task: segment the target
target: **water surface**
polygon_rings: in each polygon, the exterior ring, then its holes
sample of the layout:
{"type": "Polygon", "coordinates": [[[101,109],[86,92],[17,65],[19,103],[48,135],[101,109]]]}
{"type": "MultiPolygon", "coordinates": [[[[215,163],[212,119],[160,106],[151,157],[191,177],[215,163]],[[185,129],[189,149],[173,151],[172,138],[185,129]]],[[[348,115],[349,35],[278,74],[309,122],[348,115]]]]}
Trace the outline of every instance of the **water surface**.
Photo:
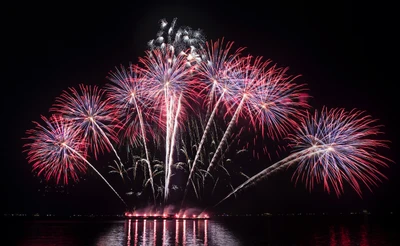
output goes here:
{"type": "Polygon", "coordinates": [[[1,245],[25,245],[29,246],[70,245],[92,245],[103,246],[123,245],[127,246],[132,245],[225,245],[229,246],[242,245],[310,245],[349,246],[355,245],[366,246],[377,245],[381,246],[390,245],[400,245],[400,240],[397,235],[399,228],[397,218],[393,216],[375,216],[358,215],[356,216],[328,216],[258,217],[221,217],[208,220],[139,220],[133,219],[121,220],[75,219],[71,220],[7,218],[3,223],[3,233],[1,245]]]}

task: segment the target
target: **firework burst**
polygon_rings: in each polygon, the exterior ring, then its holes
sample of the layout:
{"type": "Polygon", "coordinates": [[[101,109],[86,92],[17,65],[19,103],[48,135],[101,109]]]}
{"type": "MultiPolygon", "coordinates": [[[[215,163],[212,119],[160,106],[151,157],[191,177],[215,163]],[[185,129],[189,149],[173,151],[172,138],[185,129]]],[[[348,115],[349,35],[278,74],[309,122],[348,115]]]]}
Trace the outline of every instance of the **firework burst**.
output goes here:
{"type": "Polygon", "coordinates": [[[121,161],[111,141],[118,143],[119,140],[115,130],[120,127],[113,107],[110,106],[109,99],[104,99],[105,91],[95,86],[89,86],[81,84],[79,86],[79,91],[74,88],[69,88],[69,91],[65,91],[57,98],[50,111],[61,115],[66,119],[73,122],[73,127],[79,128],[83,138],[87,140],[91,149],[93,152],[96,159],[97,159],[98,153],[113,150],[119,161],[121,161]]]}
{"type": "Polygon", "coordinates": [[[61,179],[66,185],[68,181],[69,176],[75,181],[79,181],[78,173],[85,173],[89,165],[103,180],[107,184],[123,203],[127,206],[125,202],[110,184],[87,159],[87,142],[81,137],[82,135],[79,131],[70,121],[66,121],[62,116],[57,115],[53,115],[48,119],[43,116],[41,117],[45,124],[44,126],[35,121],[36,128],[27,131],[27,139],[33,142],[24,145],[26,148],[28,162],[33,164],[33,170],[38,171],[38,175],[43,174],[47,181],[53,177],[58,184],[61,179]]]}
{"type": "Polygon", "coordinates": [[[387,148],[387,142],[376,137],[381,134],[381,126],[376,124],[376,120],[362,111],[358,110],[347,111],[343,109],[331,109],[323,108],[320,113],[308,114],[302,120],[299,127],[295,133],[289,135],[290,146],[293,148],[293,153],[289,156],[270,166],[257,174],[253,176],[233,190],[230,194],[220,201],[217,205],[244,188],[255,184],[259,181],[280,170],[286,169],[293,164],[297,166],[292,178],[296,183],[302,180],[310,191],[314,188],[315,184],[323,184],[324,189],[329,193],[333,190],[339,197],[344,191],[344,183],[347,182],[360,196],[362,195],[361,184],[364,184],[370,191],[373,186],[377,186],[385,176],[379,171],[379,167],[388,167],[387,163],[392,161],[377,152],[379,148],[387,148]]]}
{"type": "Polygon", "coordinates": [[[154,104],[150,91],[152,87],[148,84],[148,80],[145,80],[141,74],[135,66],[131,65],[127,68],[122,66],[114,72],[110,72],[108,78],[112,82],[106,86],[107,94],[113,108],[118,116],[119,119],[122,119],[123,131],[123,138],[127,140],[126,143],[130,146],[138,147],[144,144],[148,141],[148,133],[151,137],[155,137],[155,134],[151,126],[159,122],[156,118],[160,111],[152,105],[154,104]]]}
{"type": "MultiPolygon", "coordinates": [[[[217,109],[221,102],[225,102],[227,97],[229,96],[233,97],[232,84],[230,80],[230,72],[234,69],[240,66],[243,62],[243,57],[242,59],[241,54],[245,48],[239,48],[234,51],[232,50],[233,42],[228,42],[224,43],[224,39],[214,41],[206,42],[206,48],[200,52],[202,60],[196,70],[196,75],[200,78],[194,82],[198,82],[197,88],[199,89],[205,103],[207,107],[208,113],[217,109]]],[[[210,116],[211,121],[214,119],[210,116]]]]}
{"type": "Polygon", "coordinates": [[[290,139],[294,150],[299,152],[312,150],[312,152],[300,159],[293,177],[296,182],[300,180],[304,181],[309,190],[312,190],[315,184],[323,183],[325,191],[329,192],[332,190],[339,196],[343,191],[343,183],[346,182],[361,196],[361,184],[364,184],[370,191],[372,186],[376,186],[385,176],[379,171],[379,167],[387,167],[387,164],[390,160],[378,153],[377,149],[383,147],[388,147],[387,142],[376,138],[376,136],[382,133],[380,127],[372,117],[359,110],[346,111],[343,109],[330,109],[324,108],[319,115],[318,112],[305,118],[296,134],[290,135],[290,139]]]}
{"type": "Polygon", "coordinates": [[[263,61],[262,57],[255,58],[248,56],[243,61],[241,66],[236,67],[229,72],[229,80],[231,84],[232,93],[228,95],[227,100],[230,107],[228,111],[234,112],[230,120],[226,130],[212,159],[206,172],[210,172],[225,145],[228,138],[231,135],[233,128],[239,117],[247,119],[250,125],[256,127],[261,125],[261,128],[267,127],[271,136],[283,136],[296,126],[295,119],[303,115],[305,108],[309,107],[306,101],[297,99],[300,93],[306,95],[302,90],[303,86],[295,84],[290,76],[286,75],[286,69],[278,68],[275,66],[269,67],[271,61],[263,61]]]}
{"type": "Polygon", "coordinates": [[[33,171],[37,171],[39,175],[44,175],[46,180],[55,179],[56,183],[62,182],[66,184],[68,183],[69,178],[71,178],[75,181],[79,181],[79,173],[86,173],[87,167],[81,157],[85,157],[87,153],[86,151],[87,143],[80,137],[80,133],[72,124],[66,123],[64,119],[60,116],[53,116],[48,119],[44,116],[40,117],[44,121],[44,125],[34,121],[35,128],[27,131],[28,136],[26,139],[33,142],[24,145],[26,148],[28,162],[33,164],[33,171]]]}
{"type": "Polygon", "coordinates": [[[186,56],[182,54],[175,55],[173,49],[168,49],[164,51],[159,49],[146,52],[146,57],[138,59],[141,65],[140,71],[143,75],[147,85],[149,85],[148,95],[153,99],[154,107],[161,109],[160,121],[160,125],[165,127],[166,136],[165,139],[165,191],[164,198],[168,200],[169,190],[169,186],[171,175],[171,167],[173,159],[174,146],[176,141],[176,135],[185,113],[184,109],[190,106],[186,99],[191,97],[190,86],[193,80],[190,69],[186,67],[186,56]]]}
{"type": "Polygon", "coordinates": [[[111,100],[115,110],[123,120],[124,124],[124,138],[128,139],[128,143],[137,147],[141,143],[144,148],[146,158],[145,160],[149,174],[149,179],[153,194],[153,199],[155,204],[155,192],[153,180],[153,175],[149,151],[147,145],[147,133],[152,132],[149,123],[151,123],[152,102],[151,97],[149,100],[149,89],[153,88],[147,85],[148,81],[143,78],[137,69],[136,69],[131,65],[128,70],[123,67],[115,72],[111,72],[109,78],[112,84],[108,85],[108,95],[111,100]],[[138,141],[137,139],[141,139],[143,141],[138,141]]]}
{"type": "Polygon", "coordinates": [[[202,50],[206,41],[203,33],[201,29],[194,30],[190,27],[186,26],[182,26],[177,28],[177,18],[174,18],[171,23],[168,23],[166,19],[160,20],[160,28],[155,39],[150,40],[148,43],[150,50],[158,49],[165,50],[173,50],[174,54],[179,54],[183,53],[187,55],[186,63],[189,65],[202,61],[198,53],[198,52],[202,50]]]}
{"type": "Polygon", "coordinates": [[[206,42],[206,49],[201,52],[202,61],[197,68],[196,72],[199,77],[198,84],[194,87],[200,91],[200,95],[203,95],[205,104],[209,116],[200,141],[197,146],[197,150],[189,173],[183,196],[182,203],[184,203],[190,181],[194,185],[192,178],[195,169],[206,139],[208,135],[218,109],[222,101],[223,105],[225,96],[229,95],[230,82],[228,72],[241,64],[240,54],[245,48],[239,48],[235,51],[231,51],[234,42],[227,42],[224,47],[224,39],[214,42],[206,42]]]}

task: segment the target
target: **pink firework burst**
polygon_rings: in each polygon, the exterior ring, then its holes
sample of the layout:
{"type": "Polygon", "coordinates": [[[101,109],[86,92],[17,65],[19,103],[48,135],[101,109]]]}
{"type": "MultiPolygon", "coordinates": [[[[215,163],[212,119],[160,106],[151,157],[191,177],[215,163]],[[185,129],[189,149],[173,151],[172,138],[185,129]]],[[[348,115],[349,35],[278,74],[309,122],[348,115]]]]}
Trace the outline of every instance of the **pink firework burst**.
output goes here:
{"type": "Polygon", "coordinates": [[[200,54],[202,61],[198,66],[196,70],[197,76],[199,77],[198,81],[198,87],[202,94],[205,94],[204,102],[209,105],[208,109],[218,107],[221,100],[231,93],[231,85],[228,74],[233,69],[241,65],[243,60],[240,56],[244,48],[239,48],[233,51],[233,42],[226,42],[224,45],[224,39],[213,42],[214,41],[206,42],[206,48],[202,50],[200,54]]]}
{"type": "Polygon", "coordinates": [[[121,126],[115,112],[108,99],[104,99],[105,90],[100,89],[96,86],[92,86],[80,84],[79,87],[79,91],[74,88],[69,88],[69,91],[65,91],[58,97],[50,110],[51,111],[61,115],[66,119],[72,122],[74,127],[79,128],[83,138],[88,141],[96,159],[99,153],[113,149],[112,141],[118,143],[119,140],[115,131],[121,126]]]}
{"type": "Polygon", "coordinates": [[[287,74],[288,68],[277,68],[276,65],[269,68],[266,72],[263,84],[261,89],[262,93],[258,93],[255,103],[251,104],[250,112],[256,120],[255,121],[262,134],[266,133],[271,139],[277,139],[286,136],[292,129],[296,129],[298,125],[298,118],[302,118],[306,112],[305,110],[310,108],[308,102],[309,96],[304,85],[295,83],[294,80],[299,76],[291,76],[287,74]]]}
{"type": "MultiPolygon", "coordinates": [[[[138,68],[145,81],[148,97],[152,99],[154,107],[162,110],[161,114],[167,114],[176,110],[176,106],[181,103],[185,106],[181,108],[191,107],[187,100],[193,96],[191,88],[194,80],[193,72],[193,68],[187,66],[187,56],[183,53],[175,54],[173,49],[168,49],[164,50],[156,49],[151,51],[147,51],[145,57],[138,58],[140,65],[138,68]]],[[[179,112],[182,117],[184,112],[179,112]]]]}
{"type": "Polygon", "coordinates": [[[48,119],[43,116],[41,117],[44,122],[43,125],[37,122],[33,122],[36,126],[34,129],[28,130],[26,139],[32,141],[29,143],[24,145],[27,149],[23,151],[27,153],[27,161],[33,165],[33,171],[37,171],[39,175],[43,175],[47,181],[54,178],[57,183],[61,181],[67,185],[69,177],[75,181],[79,180],[78,173],[86,173],[87,167],[83,159],[86,155],[86,142],[82,139],[81,134],[78,128],[73,127],[73,125],[60,116],[53,115],[48,119]]]}
{"type": "Polygon", "coordinates": [[[385,177],[379,170],[380,166],[387,167],[387,163],[391,161],[377,152],[377,149],[381,147],[387,147],[387,141],[380,140],[376,137],[381,133],[380,127],[372,117],[359,110],[346,111],[343,109],[330,109],[324,108],[321,113],[309,114],[302,122],[300,127],[295,134],[290,135],[290,139],[296,152],[306,152],[300,156],[294,177],[296,183],[300,180],[304,181],[307,186],[311,191],[316,183],[323,183],[325,190],[329,193],[332,188],[338,197],[343,191],[344,180],[361,196],[361,184],[364,184],[371,191],[371,186],[375,186],[385,177]]]}
{"type": "Polygon", "coordinates": [[[256,126],[260,129],[263,135],[266,132],[269,137],[273,139],[279,138],[287,135],[290,130],[296,128],[296,123],[298,118],[304,115],[306,109],[310,107],[307,102],[308,96],[305,92],[304,85],[297,84],[293,81],[299,76],[292,76],[287,74],[287,68],[276,67],[276,65],[270,66],[271,60],[263,61],[262,57],[253,58],[249,56],[244,61],[241,66],[231,71],[230,75],[230,79],[233,84],[233,96],[231,99],[235,109],[241,108],[239,114],[243,117],[249,119],[251,125],[256,126]]]}
{"type": "Polygon", "coordinates": [[[154,133],[150,125],[152,122],[152,112],[156,110],[151,110],[152,100],[148,98],[149,87],[145,84],[149,81],[143,79],[140,73],[131,65],[129,71],[123,67],[115,72],[110,73],[110,79],[112,83],[108,87],[108,94],[116,110],[124,122],[124,136],[130,144],[137,146],[141,144],[144,148],[145,152],[147,165],[153,194],[154,201],[155,203],[155,191],[153,182],[150,155],[147,145],[147,133],[154,133]]]}
{"type": "Polygon", "coordinates": [[[355,109],[349,112],[342,109],[331,109],[323,108],[321,113],[309,114],[301,120],[300,126],[295,133],[289,135],[288,139],[291,141],[293,149],[292,154],[254,175],[237,187],[219,202],[214,206],[216,206],[238,192],[279,171],[285,170],[292,165],[297,165],[297,168],[292,178],[296,183],[300,180],[304,182],[310,191],[314,188],[315,184],[323,183],[323,188],[329,193],[333,190],[339,197],[344,191],[344,183],[347,182],[360,196],[362,195],[361,184],[364,184],[370,191],[372,186],[377,186],[382,179],[387,177],[379,171],[379,167],[388,167],[387,163],[392,161],[377,152],[379,148],[387,148],[387,141],[378,139],[377,136],[382,133],[380,130],[381,126],[377,125],[375,120],[370,116],[361,111],[355,109]]]}
{"type": "Polygon", "coordinates": [[[138,141],[142,138],[143,141],[147,141],[147,133],[151,133],[154,137],[154,133],[152,130],[152,125],[155,121],[154,117],[157,113],[157,109],[153,107],[152,97],[150,98],[148,93],[151,88],[146,84],[147,82],[139,72],[136,67],[130,65],[128,69],[122,66],[114,72],[110,72],[108,79],[112,82],[107,85],[108,96],[115,110],[122,122],[123,126],[123,137],[128,140],[128,143],[134,146],[140,145],[141,141],[138,141]],[[142,134],[144,131],[146,134],[142,134]]]}
{"type": "Polygon", "coordinates": [[[165,161],[164,165],[165,175],[164,200],[168,199],[170,182],[172,171],[173,158],[176,141],[176,136],[180,128],[183,124],[183,119],[186,115],[186,110],[192,106],[187,102],[193,95],[190,89],[194,80],[193,75],[193,67],[187,65],[187,55],[183,52],[176,55],[173,48],[164,49],[155,49],[151,51],[147,51],[145,57],[139,59],[141,67],[138,67],[144,78],[148,87],[148,94],[152,99],[154,103],[154,107],[160,109],[160,119],[158,125],[165,128],[165,161]]]}
{"type": "Polygon", "coordinates": [[[248,56],[242,61],[240,66],[236,66],[228,72],[228,78],[230,85],[230,93],[226,96],[227,105],[229,105],[228,113],[233,112],[231,119],[225,132],[214,154],[207,171],[211,170],[228,139],[233,131],[233,127],[239,118],[247,119],[250,125],[255,128],[260,125],[264,133],[264,126],[268,129],[267,133],[272,137],[285,135],[288,131],[296,126],[294,119],[302,115],[302,108],[308,105],[302,101],[294,103],[294,99],[298,96],[300,86],[292,83],[289,76],[285,75],[286,70],[274,66],[270,67],[271,60],[264,61],[262,57],[255,58],[248,56]]]}

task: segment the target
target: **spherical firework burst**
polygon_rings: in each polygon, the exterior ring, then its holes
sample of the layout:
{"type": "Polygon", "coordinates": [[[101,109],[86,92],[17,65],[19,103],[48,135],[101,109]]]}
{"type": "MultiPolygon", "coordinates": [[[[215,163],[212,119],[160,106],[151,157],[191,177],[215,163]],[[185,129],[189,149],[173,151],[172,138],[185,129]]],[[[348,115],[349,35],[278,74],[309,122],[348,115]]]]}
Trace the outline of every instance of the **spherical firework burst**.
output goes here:
{"type": "Polygon", "coordinates": [[[52,115],[49,120],[43,116],[41,117],[45,124],[44,126],[34,121],[36,128],[27,131],[27,139],[33,141],[23,146],[27,147],[28,161],[33,164],[33,170],[38,171],[38,175],[43,174],[47,180],[54,178],[58,184],[61,180],[67,185],[69,176],[75,181],[79,180],[78,173],[85,173],[89,165],[103,180],[125,205],[128,206],[125,202],[110,184],[87,159],[87,143],[80,132],[81,129],[74,126],[72,121],[68,121],[63,117],[59,115],[52,115]]]}
{"type": "Polygon", "coordinates": [[[297,101],[300,91],[303,95],[302,87],[294,83],[290,76],[286,76],[286,69],[276,68],[276,66],[269,67],[271,61],[263,61],[263,57],[255,57],[247,56],[240,65],[232,69],[228,73],[228,77],[231,93],[228,94],[226,100],[229,106],[228,111],[233,112],[231,119],[217,149],[214,154],[207,171],[209,172],[215,163],[227,140],[233,130],[233,128],[239,117],[247,119],[250,125],[254,126],[261,125],[263,130],[267,127],[270,136],[283,136],[296,126],[295,119],[302,115],[305,108],[309,107],[306,101],[297,101]]]}
{"type": "Polygon", "coordinates": [[[193,77],[191,73],[191,69],[188,69],[185,63],[186,57],[185,55],[181,54],[176,55],[171,49],[164,52],[160,49],[156,49],[151,51],[147,51],[145,56],[139,58],[139,64],[138,68],[145,81],[148,96],[155,102],[155,106],[163,108],[163,105],[166,99],[171,98],[175,98],[184,93],[185,98],[190,98],[191,94],[190,86],[193,82],[193,77]]]}
{"type": "Polygon", "coordinates": [[[294,176],[295,183],[299,180],[303,180],[311,191],[315,184],[322,183],[326,192],[334,191],[338,196],[343,192],[344,182],[349,183],[352,188],[361,196],[361,184],[364,184],[367,188],[371,190],[371,186],[376,186],[385,176],[379,171],[379,167],[387,167],[387,164],[390,160],[378,153],[377,149],[381,147],[387,147],[387,142],[376,138],[381,132],[380,127],[372,117],[359,110],[346,111],[343,109],[330,109],[325,108],[319,113],[316,111],[314,115],[309,114],[302,122],[300,127],[295,134],[289,135],[294,151],[299,152],[309,152],[299,159],[294,176]]]}
{"type": "Polygon", "coordinates": [[[111,142],[119,142],[115,129],[119,128],[119,124],[115,110],[111,106],[108,99],[104,98],[105,91],[95,86],[89,86],[81,84],[79,86],[79,91],[74,88],[69,88],[69,91],[65,91],[58,97],[50,110],[51,111],[61,115],[67,120],[73,121],[72,127],[79,128],[79,130],[82,134],[82,137],[88,141],[90,147],[96,159],[99,152],[114,150],[115,154],[117,154],[111,142]]]}
{"type": "Polygon", "coordinates": [[[242,64],[243,60],[240,56],[244,48],[239,48],[234,51],[232,50],[233,42],[228,42],[224,43],[224,39],[207,42],[205,49],[202,49],[200,53],[202,61],[198,66],[196,70],[196,74],[199,78],[194,82],[198,82],[198,88],[204,97],[204,102],[208,104],[208,108],[209,112],[213,109],[218,108],[220,102],[227,96],[232,93],[231,89],[232,85],[229,74],[232,69],[236,68],[242,64]]]}
{"type": "Polygon", "coordinates": [[[311,107],[308,103],[309,96],[306,92],[306,88],[301,84],[297,84],[293,81],[298,77],[288,75],[287,72],[288,68],[279,68],[275,65],[267,70],[264,84],[261,93],[258,93],[256,101],[249,108],[249,114],[254,121],[257,128],[262,134],[266,133],[269,138],[274,139],[278,139],[287,135],[292,129],[296,129],[298,124],[298,118],[304,116],[306,108],[307,109],[311,107]]]}
{"type": "Polygon", "coordinates": [[[133,146],[140,146],[140,144],[147,141],[147,133],[153,133],[152,136],[154,136],[151,125],[154,120],[153,116],[157,114],[157,108],[153,107],[153,101],[149,94],[151,87],[147,84],[148,80],[143,79],[143,77],[135,66],[130,65],[128,68],[122,66],[113,72],[110,72],[108,78],[111,82],[106,88],[108,97],[115,112],[122,122],[124,130],[122,132],[123,138],[127,140],[128,145],[133,146]]]}
{"type": "Polygon", "coordinates": [[[27,139],[31,141],[30,143],[24,145],[26,148],[28,162],[33,164],[33,170],[38,172],[38,175],[44,175],[46,180],[55,179],[56,183],[62,182],[66,184],[68,183],[69,178],[71,178],[75,181],[79,180],[79,173],[85,173],[87,169],[87,166],[81,158],[86,156],[86,142],[82,139],[80,131],[60,116],[53,115],[49,119],[43,116],[40,118],[44,121],[44,125],[34,121],[35,128],[27,131],[27,139]]]}

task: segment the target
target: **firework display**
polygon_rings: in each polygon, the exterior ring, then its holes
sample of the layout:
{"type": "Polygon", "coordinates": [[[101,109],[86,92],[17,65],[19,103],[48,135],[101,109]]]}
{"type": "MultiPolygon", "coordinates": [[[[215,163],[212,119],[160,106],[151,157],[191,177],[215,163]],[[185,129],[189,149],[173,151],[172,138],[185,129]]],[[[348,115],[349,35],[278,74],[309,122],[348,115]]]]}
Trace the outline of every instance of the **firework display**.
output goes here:
{"type": "MultiPolygon", "coordinates": [[[[372,117],[359,110],[331,109],[311,110],[305,85],[296,83],[298,76],[291,76],[286,68],[279,67],[263,57],[247,55],[244,48],[234,48],[234,43],[220,39],[216,41],[206,41],[203,31],[185,27],[176,28],[176,18],[170,24],[165,20],[161,20],[157,38],[148,42],[149,50],[134,64],[117,68],[108,75],[109,83],[102,88],[80,84],[79,89],[71,88],[56,99],[50,110],[53,115],[49,118],[43,117],[44,125],[34,122],[36,128],[26,131],[29,143],[25,144],[28,159],[37,175],[65,183],[78,180],[78,173],[84,174],[88,166],[96,172],[129,209],[137,205],[124,202],[127,197],[136,197],[155,207],[164,207],[179,201],[182,208],[187,200],[206,200],[218,192],[219,198],[209,200],[217,205],[239,192],[278,171],[294,167],[293,182],[303,181],[310,191],[317,184],[322,184],[327,193],[333,191],[339,196],[343,191],[345,181],[360,195],[362,184],[369,188],[376,185],[386,176],[379,170],[391,161],[377,152],[379,147],[388,147],[386,141],[378,139],[380,127],[372,117]],[[261,137],[273,141],[288,141],[292,154],[272,165],[265,164],[263,169],[253,176],[249,176],[235,168],[248,163],[235,163],[235,156],[244,152],[261,137]],[[96,161],[107,152],[112,152],[116,158],[115,165],[110,165],[110,174],[117,173],[126,183],[125,197],[120,195],[106,179],[89,161],[91,153],[96,161]],[[239,185],[233,181],[236,175],[247,179],[239,185]]],[[[156,215],[167,212],[155,209],[156,215]]]]}

